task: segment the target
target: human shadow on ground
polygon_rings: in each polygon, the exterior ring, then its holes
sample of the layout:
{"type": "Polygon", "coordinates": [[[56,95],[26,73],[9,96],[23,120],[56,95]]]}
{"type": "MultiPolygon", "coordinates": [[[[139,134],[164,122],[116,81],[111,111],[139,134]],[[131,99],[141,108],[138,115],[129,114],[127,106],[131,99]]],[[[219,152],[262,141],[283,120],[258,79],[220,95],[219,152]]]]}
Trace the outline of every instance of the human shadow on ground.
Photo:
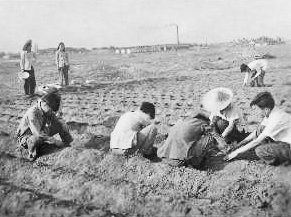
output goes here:
{"type": "Polygon", "coordinates": [[[101,151],[108,152],[110,149],[110,136],[98,135],[94,135],[84,144],[85,148],[90,149],[96,149],[101,151]]]}
{"type": "Polygon", "coordinates": [[[39,148],[38,157],[39,157],[55,153],[60,151],[68,147],[71,147],[67,145],[59,145],[46,143],[42,143],[44,144],[41,144],[39,148]]]}
{"type": "MultiPolygon", "coordinates": [[[[105,152],[105,153],[110,152],[110,136],[98,135],[93,135],[84,145],[85,148],[90,149],[96,149],[105,152]]],[[[153,162],[160,162],[161,160],[157,155],[157,148],[154,147],[152,154],[144,156],[146,158],[153,162]]],[[[131,156],[126,156],[129,157],[131,156]]]]}

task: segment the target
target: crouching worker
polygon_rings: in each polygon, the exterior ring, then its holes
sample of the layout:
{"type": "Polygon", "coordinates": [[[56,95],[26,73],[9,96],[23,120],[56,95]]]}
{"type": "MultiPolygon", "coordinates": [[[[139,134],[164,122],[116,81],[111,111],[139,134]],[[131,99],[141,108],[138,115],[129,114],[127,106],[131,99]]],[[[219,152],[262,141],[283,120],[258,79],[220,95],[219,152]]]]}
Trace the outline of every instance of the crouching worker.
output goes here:
{"type": "Polygon", "coordinates": [[[237,129],[237,125],[242,122],[241,113],[239,109],[233,101],[233,92],[228,88],[220,87],[211,90],[205,94],[202,100],[202,104],[204,109],[210,113],[210,125],[214,127],[215,132],[219,134],[223,138],[224,138],[227,143],[230,143],[235,141],[240,142],[249,135],[244,130],[240,131],[237,129]]]}
{"type": "Polygon", "coordinates": [[[128,112],[122,115],[118,121],[113,132],[111,133],[110,146],[113,153],[118,154],[131,155],[139,151],[145,157],[153,154],[153,145],[157,134],[157,130],[154,123],[155,115],[155,106],[151,103],[147,102],[143,102],[138,110],[132,112],[128,112]]]}
{"type": "Polygon", "coordinates": [[[216,149],[222,150],[225,148],[226,144],[223,139],[219,139],[219,136],[210,133],[211,131],[208,118],[203,114],[199,113],[193,117],[188,117],[184,119],[180,119],[170,130],[168,137],[164,143],[158,148],[157,154],[163,161],[171,166],[188,166],[193,167],[199,169],[203,166],[203,161],[207,155],[211,150],[216,149]]]}
{"type": "Polygon", "coordinates": [[[34,160],[38,157],[41,145],[46,144],[56,144],[58,141],[53,138],[53,135],[59,134],[62,140],[64,146],[68,146],[73,140],[66,125],[64,121],[56,117],[55,112],[57,112],[59,108],[61,100],[61,96],[56,93],[48,93],[40,98],[37,103],[37,104],[30,108],[28,110],[23,117],[17,130],[17,141],[21,148],[28,149],[28,155],[29,160],[34,160]]]}
{"type": "Polygon", "coordinates": [[[245,72],[245,77],[243,82],[243,86],[246,86],[250,76],[251,78],[250,86],[252,87],[256,86],[259,87],[263,87],[265,86],[264,82],[264,78],[266,71],[267,67],[268,69],[268,64],[267,60],[263,59],[258,59],[253,61],[248,64],[242,64],[240,67],[241,72],[245,72]]]}
{"type": "Polygon", "coordinates": [[[291,161],[291,152],[290,148],[291,140],[291,115],[280,109],[275,106],[275,102],[270,92],[261,92],[254,98],[250,104],[250,106],[256,105],[261,111],[264,118],[257,130],[253,132],[239,144],[241,147],[229,154],[226,159],[230,160],[236,157],[240,154],[245,152],[253,148],[257,147],[255,150],[257,156],[263,161],[268,164],[277,165],[285,162],[290,163],[291,161]]]}

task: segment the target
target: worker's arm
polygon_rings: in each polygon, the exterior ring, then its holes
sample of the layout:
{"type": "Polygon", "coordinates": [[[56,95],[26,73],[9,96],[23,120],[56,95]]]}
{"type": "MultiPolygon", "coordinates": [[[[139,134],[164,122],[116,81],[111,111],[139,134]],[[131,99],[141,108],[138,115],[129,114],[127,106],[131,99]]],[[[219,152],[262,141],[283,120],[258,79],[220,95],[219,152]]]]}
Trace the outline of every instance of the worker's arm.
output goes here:
{"type": "Polygon", "coordinates": [[[246,71],[245,76],[243,83],[243,86],[246,86],[249,78],[249,72],[247,72],[246,71]]]}
{"type": "Polygon", "coordinates": [[[234,126],[235,126],[236,122],[237,124],[239,120],[237,119],[235,120],[233,120],[229,121],[229,125],[227,127],[223,132],[221,135],[224,139],[231,131],[232,131],[234,126]]]}
{"type": "Polygon", "coordinates": [[[245,152],[255,147],[261,143],[266,137],[264,134],[260,134],[256,139],[250,142],[244,146],[243,146],[232,152],[228,155],[227,156],[226,160],[230,160],[236,157],[240,154],[245,152]]]}

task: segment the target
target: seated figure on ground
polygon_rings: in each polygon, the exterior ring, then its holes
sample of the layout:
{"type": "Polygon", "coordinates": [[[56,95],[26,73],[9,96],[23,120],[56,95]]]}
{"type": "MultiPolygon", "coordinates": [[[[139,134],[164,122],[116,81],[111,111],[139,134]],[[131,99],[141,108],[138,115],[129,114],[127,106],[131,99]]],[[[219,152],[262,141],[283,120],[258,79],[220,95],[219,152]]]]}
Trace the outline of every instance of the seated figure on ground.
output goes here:
{"type": "Polygon", "coordinates": [[[249,134],[244,131],[239,131],[237,128],[238,123],[242,121],[241,113],[238,107],[234,104],[233,99],[233,93],[230,89],[221,87],[210,90],[210,91],[206,93],[202,100],[202,105],[204,109],[210,113],[210,125],[214,127],[215,132],[219,134],[223,138],[224,138],[227,143],[230,143],[235,141],[240,142],[249,134]]]}
{"type": "Polygon", "coordinates": [[[211,132],[211,128],[209,125],[209,121],[208,117],[203,114],[199,113],[192,117],[188,117],[184,119],[180,119],[170,130],[169,134],[166,140],[162,145],[158,147],[157,155],[166,163],[172,166],[188,166],[193,167],[198,169],[203,167],[203,161],[209,152],[214,149],[223,150],[227,144],[216,134],[211,132]]]}
{"type": "Polygon", "coordinates": [[[253,61],[248,64],[242,64],[240,67],[241,72],[245,72],[245,76],[243,84],[243,86],[246,86],[250,76],[251,78],[250,86],[254,87],[255,86],[259,87],[263,87],[265,86],[264,82],[264,78],[266,71],[268,67],[268,63],[267,60],[263,59],[258,59],[253,61]]]}
{"type": "Polygon", "coordinates": [[[264,118],[259,127],[249,135],[249,136],[239,143],[240,148],[230,153],[225,159],[230,160],[236,157],[240,154],[245,152],[253,148],[257,147],[255,150],[257,156],[264,162],[271,165],[277,165],[283,163],[290,163],[291,161],[291,115],[282,110],[275,106],[275,102],[273,97],[270,92],[261,92],[254,97],[249,106],[257,106],[261,111],[264,118]]]}
{"type": "Polygon", "coordinates": [[[56,134],[59,134],[62,140],[64,146],[68,146],[73,140],[73,139],[65,122],[60,118],[55,115],[55,114],[59,109],[61,101],[61,96],[55,92],[50,93],[46,94],[39,99],[35,105],[29,108],[21,120],[19,126],[17,130],[17,141],[20,147],[21,148],[28,149],[28,156],[29,160],[34,160],[38,157],[41,146],[45,144],[56,144],[59,142],[52,137],[56,134]]]}
{"type": "Polygon", "coordinates": [[[127,112],[121,116],[116,125],[111,135],[110,144],[110,148],[114,154],[120,154],[129,155],[133,154],[137,152],[141,152],[145,156],[150,156],[154,150],[153,146],[157,133],[157,129],[154,122],[155,116],[155,106],[151,103],[147,102],[143,102],[138,110],[131,112],[127,112]]]}

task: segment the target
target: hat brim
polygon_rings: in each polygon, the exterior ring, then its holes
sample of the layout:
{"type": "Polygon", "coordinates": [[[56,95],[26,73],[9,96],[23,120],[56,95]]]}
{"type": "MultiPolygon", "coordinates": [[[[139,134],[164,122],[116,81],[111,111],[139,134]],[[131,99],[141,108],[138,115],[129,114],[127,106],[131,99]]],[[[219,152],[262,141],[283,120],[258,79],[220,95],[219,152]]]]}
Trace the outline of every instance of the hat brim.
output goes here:
{"type": "Polygon", "coordinates": [[[219,87],[221,88],[216,88],[211,90],[205,94],[203,98],[201,103],[202,103],[204,109],[209,112],[218,112],[224,109],[231,103],[233,99],[233,95],[232,91],[228,88],[219,87]],[[224,97],[223,99],[219,99],[219,93],[221,93],[224,97]]]}

